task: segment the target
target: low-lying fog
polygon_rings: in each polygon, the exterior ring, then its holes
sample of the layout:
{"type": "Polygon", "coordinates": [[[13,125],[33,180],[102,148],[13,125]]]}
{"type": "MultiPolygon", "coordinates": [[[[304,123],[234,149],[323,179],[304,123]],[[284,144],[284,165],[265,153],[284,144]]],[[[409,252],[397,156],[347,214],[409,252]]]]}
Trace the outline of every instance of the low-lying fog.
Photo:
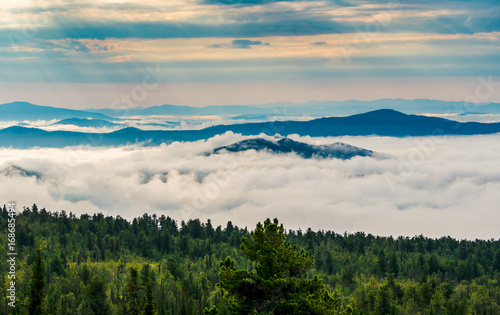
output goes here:
{"type": "Polygon", "coordinates": [[[460,238],[499,238],[500,206],[500,135],[403,138],[375,137],[314,138],[293,136],[294,140],[315,144],[325,144],[339,141],[385,154],[386,158],[357,157],[350,160],[320,159],[303,159],[295,155],[280,155],[254,151],[209,155],[203,154],[218,147],[249,138],[229,133],[204,141],[177,143],[155,147],[130,146],[115,148],[102,148],[76,147],[61,149],[0,149],[0,196],[4,203],[15,201],[18,208],[35,203],[52,211],[64,210],[78,214],[100,212],[130,219],[146,212],[167,215],[179,221],[192,218],[211,219],[216,224],[225,224],[229,220],[238,225],[253,228],[257,222],[269,217],[278,217],[288,229],[309,228],[353,232],[360,231],[381,235],[423,235],[433,237],[449,235],[460,238]]]}

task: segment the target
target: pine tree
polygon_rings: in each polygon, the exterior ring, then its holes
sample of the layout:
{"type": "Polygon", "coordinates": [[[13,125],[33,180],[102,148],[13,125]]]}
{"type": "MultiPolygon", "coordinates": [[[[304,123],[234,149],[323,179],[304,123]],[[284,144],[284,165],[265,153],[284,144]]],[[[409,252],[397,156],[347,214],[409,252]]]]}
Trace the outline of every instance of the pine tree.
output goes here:
{"type": "Polygon", "coordinates": [[[317,276],[308,280],[306,272],[314,266],[314,258],[303,250],[299,252],[295,246],[285,242],[284,227],[278,224],[277,218],[272,223],[268,218],[263,225],[259,223],[255,231],[251,233],[252,242],[243,236],[241,248],[246,258],[256,263],[256,271],[251,273],[246,270],[236,270],[233,262],[229,257],[221,263],[220,278],[219,286],[226,290],[232,299],[232,313],[239,314],[268,313],[281,314],[333,314],[337,308],[338,302],[326,289],[323,283],[317,276]]]}
{"type": "Polygon", "coordinates": [[[28,304],[28,308],[29,314],[35,315],[40,314],[44,314],[46,309],[45,300],[46,295],[44,291],[45,285],[45,268],[40,247],[36,251],[36,256],[31,268],[32,274],[29,285],[28,304]]]}
{"type": "Polygon", "coordinates": [[[139,288],[138,287],[138,274],[137,270],[133,267],[131,267],[130,270],[130,279],[128,285],[127,292],[129,300],[128,303],[127,308],[128,314],[134,315],[138,315],[139,313],[138,296],[137,298],[139,288]]]}
{"type": "Polygon", "coordinates": [[[390,257],[389,263],[390,273],[397,277],[399,276],[399,264],[395,253],[393,252],[390,257]]]}
{"type": "Polygon", "coordinates": [[[496,271],[500,271],[500,249],[499,249],[495,252],[494,256],[493,269],[496,271]]]}
{"type": "Polygon", "coordinates": [[[152,315],[156,314],[154,301],[152,289],[151,279],[149,276],[148,278],[145,289],[146,293],[144,306],[144,310],[143,314],[146,315],[152,315]]]}
{"type": "Polygon", "coordinates": [[[389,289],[387,285],[383,285],[380,289],[376,300],[376,310],[375,314],[380,315],[386,315],[391,314],[392,308],[390,298],[390,293],[389,289]]]}
{"type": "Polygon", "coordinates": [[[106,283],[101,279],[97,276],[94,276],[89,282],[86,289],[86,299],[85,301],[87,310],[89,310],[91,314],[100,315],[104,315],[109,314],[109,307],[107,299],[106,287],[106,283]]]}

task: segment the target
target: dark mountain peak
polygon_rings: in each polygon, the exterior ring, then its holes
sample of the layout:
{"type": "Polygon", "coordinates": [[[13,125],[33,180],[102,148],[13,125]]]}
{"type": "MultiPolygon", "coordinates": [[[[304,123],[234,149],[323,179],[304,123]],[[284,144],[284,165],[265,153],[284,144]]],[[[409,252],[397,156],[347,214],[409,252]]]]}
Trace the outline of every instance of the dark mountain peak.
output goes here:
{"type": "Polygon", "coordinates": [[[336,143],[325,145],[312,145],[296,141],[285,137],[277,141],[273,141],[260,138],[247,139],[227,146],[223,146],[215,149],[213,152],[215,154],[225,152],[240,152],[250,150],[263,151],[263,150],[278,154],[294,153],[304,158],[310,158],[314,157],[321,158],[328,158],[349,159],[355,156],[372,156],[374,152],[342,143],[336,143]]]}
{"type": "Polygon", "coordinates": [[[399,119],[410,116],[414,116],[412,115],[408,115],[404,113],[391,109],[381,109],[377,110],[371,111],[365,113],[353,115],[349,117],[362,117],[375,119],[384,118],[395,118],[399,119]]]}
{"type": "Polygon", "coordinates": [[[393,109],[387,108],[383,109],[381,109],[370,111],[364,114],[383,115],[392,115],[405,116],[409,116],[406,114],[393,109]]]}
{"type": "Polygon", "coordinates": [[[39,172],[27,170],[23,168],[13,164],[9,164],[6,166],[1,170],[0,169],[0,174],[11,177],[36,177],[36,178],[41,180],[42,176],[39,172]]]}
{"type": "Polygon", "coordinates": [[[132,134],[141,132],[144,131],[138,128],[132,127],[127,127],[113,132],[110,133],[115,134],[132,134]]]}

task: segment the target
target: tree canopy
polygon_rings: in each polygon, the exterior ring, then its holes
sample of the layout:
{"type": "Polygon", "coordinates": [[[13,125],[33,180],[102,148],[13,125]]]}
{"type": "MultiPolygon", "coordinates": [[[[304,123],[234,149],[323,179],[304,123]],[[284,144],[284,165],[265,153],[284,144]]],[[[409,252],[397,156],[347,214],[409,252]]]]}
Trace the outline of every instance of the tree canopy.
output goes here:
{"type": "MultiPolygon", "coordinates": [[[[450,237],[428,238],[423,236],[403,237],[383,237],[359,232],[350,234],[319,230],[286,230],[276,221],[267,221],[257,226],[253,233],[230,222],[219,225],[195,219],[176,221],[169,217],[144,214],[130,221],[120,217],[107,216],[100,213],[75,215],[67,211],[52,212],[36,205],[22,209],[16,217],[16,310],[8,306],[7,295],[0,296],[0,314],[142,314],[146,312],[162,315],[235,314],[238,309],[256,313],[329,313],[333,307],[337,314],[443,314],[500,314],[500,240],[458,240],[450,237]]],[[[6,292],[10,285],[8,261],[0,259],[0,290],[6,292]]],[[[7,234],[9,216],[6,205],[0,209],[0,233],[7,234]]]]}
{"type": "Polygon", "coordinates": [[[44,291],[46,283],[45,282],[45,266],[42,258],[41,249],[37,247],[34,263],[32,264],[31,271],[32,273],[29,285],[28,306],[28,310],[30,314],[35,315],[41,314],[45,314],[46,309],[45,300],[45,293],[44,291]]]}
{"type": "Polygon", "coordinates": [[[220,280],[220,287],[226,290],[233,297],[231,308],[233,312],[240,314],[268,313],[279,314],[334,314],[337,307],[338,301],[326,289],[322,281],[316,276],[311,279],[307,277],[307,273],[314,265],[314,258],[303,249],[297,251],[297,246],[293,246],[286,241],[283,225],[280,225],[277,219],[272,222],[268,218],[263,224],[258,223],[255,231],[251,232],[251,240],[243,236],[241,249],[246,258],[256,263],[255,271],[251,272],[244,270],[236,270],[234,263],[229,257],[221,263],[220,280]]]}

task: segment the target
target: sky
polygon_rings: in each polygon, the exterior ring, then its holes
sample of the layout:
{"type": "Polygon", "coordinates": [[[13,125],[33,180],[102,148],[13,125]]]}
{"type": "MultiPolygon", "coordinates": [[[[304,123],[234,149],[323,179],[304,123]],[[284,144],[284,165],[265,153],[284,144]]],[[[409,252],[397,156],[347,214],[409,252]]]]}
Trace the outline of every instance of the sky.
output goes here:
{"type": "MultiPolygon", "coordinates": [[[[333,1],[213,0],[126,1],[114,0],[94,1],[72,0],[3,0],[0,15],[0,102],[25,101],[37,104],[73,108],[108,108],[124,96],[132,97],[138,106],[169,104],[200,106],[215,104],[259,104],[281,101],[291,101],[399,98],[424,98],[461,101],[474,94],[481,77],[500,83],[500,3],[496,0],[467,1],[463,0],[430,1],[344,0],[333,1]]],[[[484,102],[500,102],[500,94],[497,86],[484,102]]]]}
{"type": "Polygon", "coordinates": [[[500,168],[500,147],[491,144],[500,142],[500,134],[489,135],[403,138],[369,137],[316,138],[292,136],[294,140],[315,144],[327,144],[339,141],[377,152],[377,157],[356,157],[349,160],[327,159],[304,159],[292,154],[278,155],[265,152],[248,151],[239,153],[205,154],[216,148],[249,138],[229,132],[206,140],[148,147],[139,145],[111,148],[100,147],[34,148],[27,150],[0,148],[0,200],[15,201],[19,210],[34,203],[51,211],[64,211],[78,214],[102,212],[108,215],[119,215],[129,220],[145,213],[169,216],[177,221],[198,218],[205,222],[209,218],[215,224],[224,226],[230,220],[238,226],[252,229],[257,222],[276,217],[289,229],[332,230],[339,233],[361,231],[375,235],[412,236],[423,234],[428,237],[452,236],[456,238],[481,239],[499,238],[500,168]]]}

